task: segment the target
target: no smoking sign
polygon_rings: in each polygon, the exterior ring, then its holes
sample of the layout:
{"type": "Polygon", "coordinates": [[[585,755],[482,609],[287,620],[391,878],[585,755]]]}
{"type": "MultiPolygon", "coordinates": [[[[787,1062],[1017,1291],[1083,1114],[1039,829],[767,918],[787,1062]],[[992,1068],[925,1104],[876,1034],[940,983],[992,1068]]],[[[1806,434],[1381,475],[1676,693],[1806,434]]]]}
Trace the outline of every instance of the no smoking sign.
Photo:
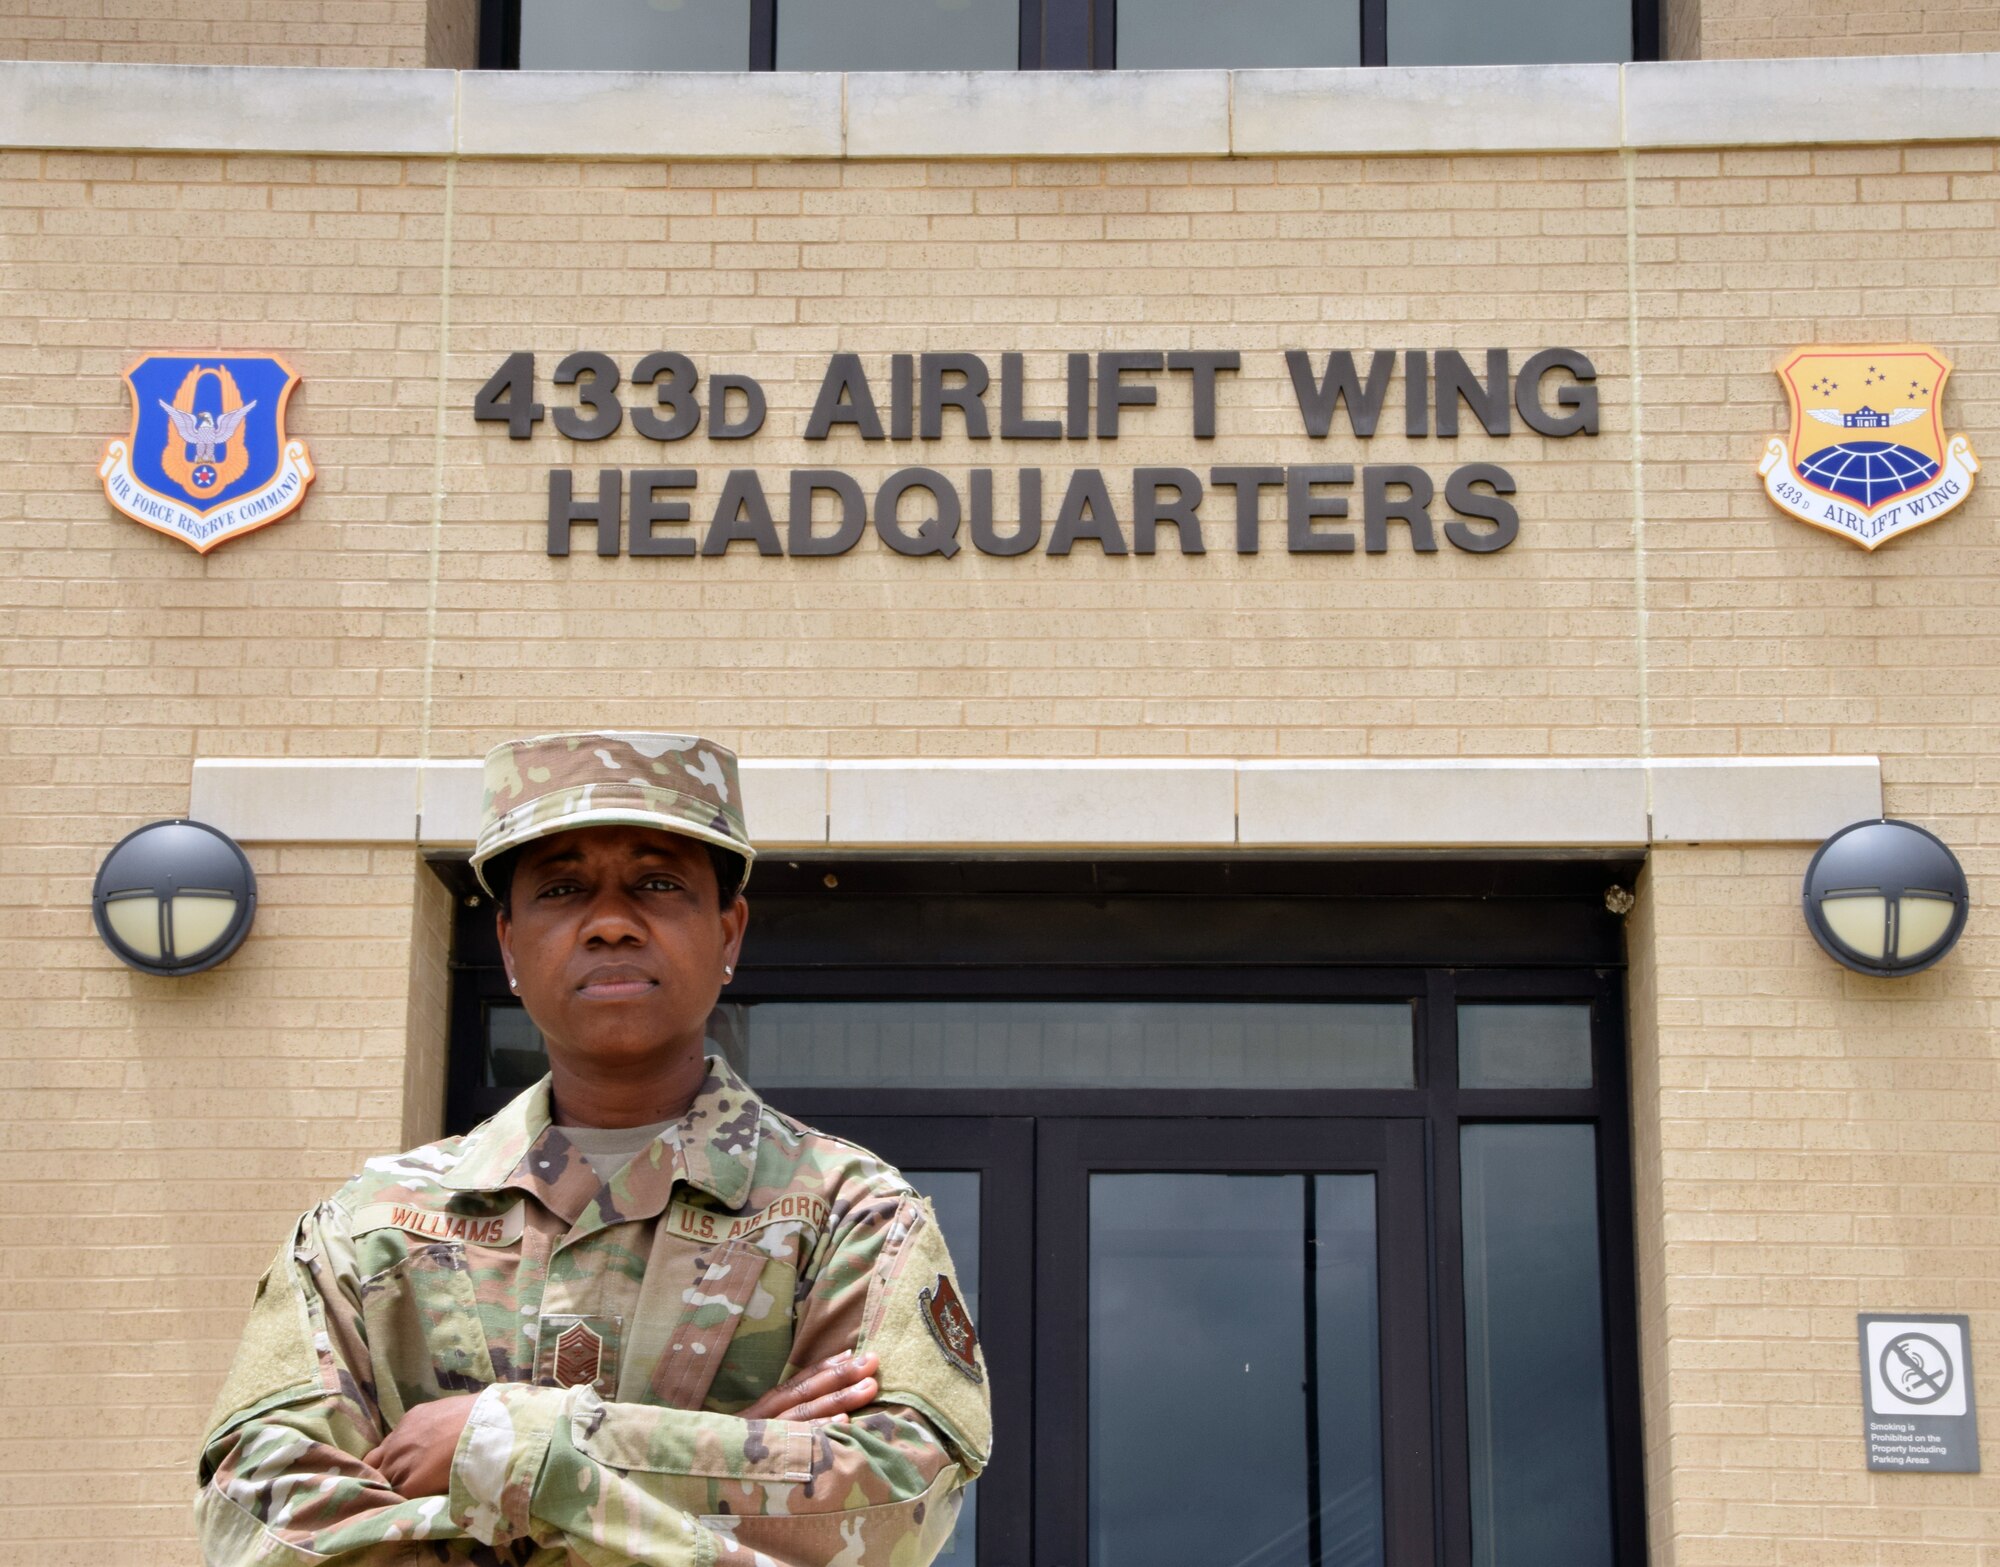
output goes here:
{"type": "Polygon", "coordinates": [[[1870,1470],[1890,1471],[1978,1472],[1979,1460],[1970,1358],[1969,1323],[1965,1316],[1862,1314],[1858,1320],[1865,1389],[1864,1421],[1870,1470]]]}

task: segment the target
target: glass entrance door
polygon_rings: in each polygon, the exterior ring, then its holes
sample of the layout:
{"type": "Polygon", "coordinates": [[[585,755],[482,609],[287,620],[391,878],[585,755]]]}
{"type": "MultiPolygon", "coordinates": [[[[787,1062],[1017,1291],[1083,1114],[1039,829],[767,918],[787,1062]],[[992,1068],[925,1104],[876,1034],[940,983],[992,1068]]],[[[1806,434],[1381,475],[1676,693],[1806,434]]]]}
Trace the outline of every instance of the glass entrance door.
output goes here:
{"type": "Polygon", "coordinates": [[[1055,1469],[1036,1489],[1037,1561],[1053,1567],[1367,1567],[1432,1559],[1427,1285],[1421,1248],[1387,1241],[1423,1232],[1420,1122],[1197,1118],[1175,1120],[1046,1118],[1038,1124],[1036,1425],[1038,1454],[1055,1469]]]}
{"type": "Polygon", "coordinates": [[[952,1567],[1377,1567],[1432,1559],[1428,1326],[1423,1248],[1384,1242],[1423,1233],[1421,1122],[1268,1119],[871,1117],[827,1119],[827,1129],[872,1145],[933,1197],[963,1272],[978,1277],[979,1315],[996,1402],[996,1456],[953,1542],[952,1567]]]}

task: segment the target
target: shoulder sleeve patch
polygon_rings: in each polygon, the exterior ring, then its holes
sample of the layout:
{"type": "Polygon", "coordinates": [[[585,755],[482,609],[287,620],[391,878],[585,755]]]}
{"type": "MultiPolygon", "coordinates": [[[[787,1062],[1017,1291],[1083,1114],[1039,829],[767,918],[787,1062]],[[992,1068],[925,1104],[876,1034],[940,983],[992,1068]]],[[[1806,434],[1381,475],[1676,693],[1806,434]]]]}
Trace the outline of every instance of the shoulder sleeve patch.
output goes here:
{"type": "Polygon", "coordinates": [[[211,1438],[241,1415],[288,1391],[317,1391],[319,1374],[307,1303],[297,1280],[292,1244],[287,1242],[262,1278],[235,1358],[210,1414],[208,1428],[211,1438]]]}
{"type": "Polygon", "coordinates": [[[919,1297],[924,1323],[951,1364],[976,1383],[984,1382],[984,1372],[978,1356],[977,1336],[969,1314],[957,1294],[954,1283],[948,1274],[939,1273],[934,1285],[921,1291],[919,1297]]]}
{"type": "Polygon", "coordinates": [[[886,1249],[871,1284],[857,1351],[878,1355],[882,1402],[905,1404],[930,1418],[959,1453],[971,1475],[983,1469],[991,1453],[991,1420],[984,1359],[972,1320],[957,1290],[951,1258],[927,1200],[911,1197],[899,1205],[886,1249]]]}

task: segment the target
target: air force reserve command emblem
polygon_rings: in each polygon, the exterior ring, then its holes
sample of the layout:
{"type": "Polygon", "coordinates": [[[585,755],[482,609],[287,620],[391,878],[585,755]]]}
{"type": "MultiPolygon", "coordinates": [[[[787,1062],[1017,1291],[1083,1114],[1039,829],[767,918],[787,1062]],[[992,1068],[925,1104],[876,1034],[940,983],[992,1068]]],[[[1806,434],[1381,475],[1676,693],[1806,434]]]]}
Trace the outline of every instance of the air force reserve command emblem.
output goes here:
{"type": "Polygon", "coordinates": [[[120,513],[205,553],[226,540],[275,521],[300,505],[314,471],[304,443],[285,436],[284,409],[300,378],[276,357],[154,357],[136,363],[124,377],[135,401],[131,436],[110,441],[99,471],[109,501],[120,513]]]}
{"type": "Polygon", "coordinates": [[[1943,390],[1952,366],[1931,346],[1908,344],[1865,347],[1809,347],[1794,352],[1778,369],[1792,412],[1789,439],[1771,437],[1759,467],[1769,499],[1789,515],[1843,536],[1871,551],[1887,540],[1946,514],[1968,497],[1980,465],[1964,435],[1945,437],[1941,415],[1943,390]]]}

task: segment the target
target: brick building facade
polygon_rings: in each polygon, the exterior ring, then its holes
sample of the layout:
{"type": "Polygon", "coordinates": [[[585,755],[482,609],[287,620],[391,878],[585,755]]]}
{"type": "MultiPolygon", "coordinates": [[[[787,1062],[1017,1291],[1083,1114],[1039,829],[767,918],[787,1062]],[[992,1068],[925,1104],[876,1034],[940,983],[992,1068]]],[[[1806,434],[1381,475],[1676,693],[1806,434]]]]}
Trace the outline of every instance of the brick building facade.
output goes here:
{"type": "Polygon", "coordinates": [[[0,382],[8,767],[0,966],[13,1200],[0,1232],[10,1537],[46,1563],[190,1561],[190,1458],[259,1271],[290,1217],[386,1148],[437,1135],[445,1109],[456,890],[428,862],[465,851],[468,765],[501,737],[588,724],[699,729],[745,756],[751,831],[783,856],[1371,856],[1643,859],[1623,943],[1647,1551],[1672,1567],[2000,1562],[2000,1479],[1985,1475],[1870,1474],[1862,1463],[1855,1312],[1965,1312],[1989,1362],[2000,1339],[2000,935],[2000,509],[1988,492],[1872,554],[1774,511],[1755,465],[1788,416],[1773,365],[1805,343],[1933,343],[1956,363],[1943,414],[1983,452],[2000,422],[2000,55],[2000,8],[1928,6],[1891,37],[1862,5],[1668,4],[1666,62],[1434,71],[659,78],[473,73],[477,8],[461,0],[154,6],[39,0],[1,19],[0,159],[0,382]],[[1399,524],[1382,552],[1294,553],[1275,490],[1251,554],[1211,485],[1198,556],[1163,528],[1154,553],[901,555],[872,532],[838,558],[770,558],[750,543],[695,557],[548,553],[548,470],[697,468],[690,537],[702,537],[728,468],[761,473],[782,529],[788,470],[838,468],[872,497],[893,470],[993,468],[1005,518],[1023,465],[1046,469],[1050,518],[1073,469],[1096,464],[1128,523],[1135,468],[1364,463],[1507,468],[1521,527],[1504,551],[1418,550],[1399,524]],[[174,351],[281,353],[304,380],[288,416],[318,472],[299,512],[206,556],[139,528],[107,506],[95,467],[131,420],[127,365],[174,351]],[[979,443],[954,412],[937,440],[802,439],[830,354],[858,353],[880,389],[893,354],[979,353],[1024,355],[1028,416],[1063,407],[1066,354],[1236,350],[1211,441],[1193,439],[1191,378],[1168,373],[1112,439],[979,443]],[[1286,350],[1509,351],[1511,366],[1552,345],[1589,358],[1602,413],[1595,435],[1405,434],[1400,362],[1376,436],[1303,434],[1286,350]],[[1875,981],[1835,967],[1800,921],[1799,877],[1827,833],[1878,811],[1930,827],[1966,866],[1974,913],[1960,947],[1921,977],[1875,981]],[[195,813],[241,839],[260,880],[256,931],[228,965],[180,982],[122,969],[91,931],[90,882],[108,847],[141,822],[195,813]],[[663,346],[762,385],[769,414],[748,441],[575,440],[473,420],[474,397],[511,352],[535,352],[541,378],[579,349],[632,366],[663,346]],[[984,805],[1003,784],[1039,802],[1026,825],[984,805]]]}

